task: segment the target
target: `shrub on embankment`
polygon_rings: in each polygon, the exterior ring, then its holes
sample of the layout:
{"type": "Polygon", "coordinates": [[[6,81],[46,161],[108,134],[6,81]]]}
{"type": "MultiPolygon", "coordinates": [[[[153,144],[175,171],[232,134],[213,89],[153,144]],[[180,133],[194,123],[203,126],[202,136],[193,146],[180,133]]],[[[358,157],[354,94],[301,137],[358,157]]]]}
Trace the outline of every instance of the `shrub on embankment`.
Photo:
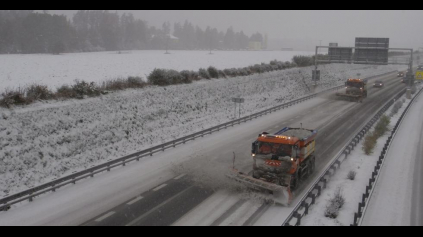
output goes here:
{"type": "Polygon", "coordinates": [[[86,97],[94,97],[105,94],[109,91],[121,90],[129,88],[143,88],[148,84],[139,77],[129,77],[125,79],[116,79],[103,82],[101,86],[93,82],[88,83],[84,81],[75,80],[75,84],[71,85],[64,85],[60,87],[54,92],[48,89],[48,87],[44,85],[38,85],[34,84],[26,88],[20,88],[13,90],[7,90],[1,94],[0,105],[2,107],[10,108],[14,105],[27,105],[40,100],[63,99],[82,99],[86,97]]]}
{"type": "Polygon", "coordinates": [[[377,143],[377,139],[384,135],[388,130],[388,126],[390,122],[389,116],[383,115],[379,121],[376,125],[373,131],[368,133],[368,134],[365,138],[362,148],[366,155],[369,155],[373,153],[374,147],[375,147],[377,143]]]}

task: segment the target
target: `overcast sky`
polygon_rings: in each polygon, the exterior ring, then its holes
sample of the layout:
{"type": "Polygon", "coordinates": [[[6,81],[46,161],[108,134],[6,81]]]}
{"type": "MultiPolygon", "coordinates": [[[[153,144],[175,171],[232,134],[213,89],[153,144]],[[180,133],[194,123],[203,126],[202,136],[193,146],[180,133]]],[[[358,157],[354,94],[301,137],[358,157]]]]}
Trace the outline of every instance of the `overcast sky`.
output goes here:
{"type": "MultiPolygon", "coordinates": [[[[132,12],[135,18],[147,21],[150,26],[160,27],[166,21],[170,21],[173,28],[173,23],[188,21],[203,28],[209,26],[225,32],[231,25],[236,32],[242,30],[249,36],[253,33],[259,32],[263,34],[267,34],[269,39],[311,39],[317,45],[326,45],[330,42],[336,42],[341,46],[354,47],[355,37],[371,37],[390,38],[390,47],[403,48],[416,48],[423,47],[423,31],[421,30],[423,21],[423,11],[393,10],[379,10],[357,11],[349,10],[345,11],[337,10],[324,11],[320,10],[209,10],[118,10],[120,15],[126,12],[132,12]]],[[[52,14],[63,14],[72,17],[76,10],[48,10],[52,14]]],[[[113,12],[117,10],[109,10],[113,12]]]]}

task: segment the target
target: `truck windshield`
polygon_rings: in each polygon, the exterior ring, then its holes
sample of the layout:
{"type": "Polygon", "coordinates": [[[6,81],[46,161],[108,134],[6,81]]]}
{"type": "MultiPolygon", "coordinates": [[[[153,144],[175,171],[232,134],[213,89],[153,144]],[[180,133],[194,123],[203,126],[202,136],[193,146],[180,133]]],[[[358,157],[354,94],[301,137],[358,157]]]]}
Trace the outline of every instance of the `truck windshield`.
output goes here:
{"type": "Polygon", "coordinates": [[[258,145],[258,154],[274,154],[280,156],[291,156],[292,151],[292,147],[291,145],[275,143],[259,142],[258,145]]]}
{"type": "Polygon", "coordinates": [[[345,84],[349,87],[353,87],[360,88],[363,86],[362,83],[358,82],[353,82],[349,81],[345,84]]]}

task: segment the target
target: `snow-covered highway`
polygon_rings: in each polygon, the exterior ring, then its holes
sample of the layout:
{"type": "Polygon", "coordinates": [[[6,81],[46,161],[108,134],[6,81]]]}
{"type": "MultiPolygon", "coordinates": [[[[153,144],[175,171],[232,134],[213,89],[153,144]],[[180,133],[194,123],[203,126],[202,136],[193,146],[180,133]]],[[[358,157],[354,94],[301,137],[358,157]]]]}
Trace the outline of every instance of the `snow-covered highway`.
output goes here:
{"type": "MultiPolygon", "coordinates": [[[[114,222],[123,225],[151,224],[160,225],[244,225],[280,225],[291,209],[275,205],[262,205],[258,199],[245,193],[233,193],[232,184],[223,176],[232,166],[233,151],[236,155],[235,166],[239,169],[248,171],[251,167],[250,144],[261,131],[274,132],[285,126],[299,127],[300,123],[305,127],[318,128],[317,149],[318,157],[315,176],[319,173],[361,124],[388,99],[404,88],[394,75],[384,77],[387,86],[383,89],[370,89],[368,99],[361,104],[335,100],[332,94],[325,95],[232,128],[216,133],[142,160],[114,170],[65,188],[55,193],[47,194],[31,203],[27,203],[0,215],[0,224],[5,225],[64,225],[101,224],[120,216],[128,216],[126,222],[114,222]],[[193,199],[191,205],[178,205],[178,198],[184,195],[193,199]],[[129,215],[119,212],[128,208],[134,212],[129,215]],[[183,173],[188,174],[179,180],[171,181],[183,173]],[[149,197],[154,192],[163,199],[149,197]],[[248,199],[242,203],[238,202],[240,197],[248,199]],[[143,205],[147,208],[136,208],[143,205]]],[[[313,179],[308,179],[295,193],[298,200],[313,179]]]]}

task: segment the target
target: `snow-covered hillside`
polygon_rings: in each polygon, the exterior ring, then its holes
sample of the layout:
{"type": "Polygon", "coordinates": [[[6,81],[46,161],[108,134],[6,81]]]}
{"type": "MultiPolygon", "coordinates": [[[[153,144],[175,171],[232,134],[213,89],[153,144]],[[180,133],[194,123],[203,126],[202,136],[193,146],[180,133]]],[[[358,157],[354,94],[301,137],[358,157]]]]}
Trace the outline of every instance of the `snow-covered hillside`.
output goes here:
{"type": "MultiPolygon", "coordinates": [[[[165,142],[234,119],[234,105],[231,101],[232,97],[245,97],[241,110],[243,116],[295,99],[309,93],[311,67],[307,68],[297,68],[229,79],[202,80],[191,84],[177,85],[165,87],[148,87],[138,90],[130,90],[118,92],[96,98],[58,102],[39,103],[23,108],[15,108],[14,110],[0,109],[0,195],[18,192],[32,185],[36,185],[87,167],[165,142]]],[[[361,78],[404,68],[397,66],[340,65],[320,66],[322,81],[321,79],[319,90],[343,84],[345,79],[361,73],[361,78]]]]}

